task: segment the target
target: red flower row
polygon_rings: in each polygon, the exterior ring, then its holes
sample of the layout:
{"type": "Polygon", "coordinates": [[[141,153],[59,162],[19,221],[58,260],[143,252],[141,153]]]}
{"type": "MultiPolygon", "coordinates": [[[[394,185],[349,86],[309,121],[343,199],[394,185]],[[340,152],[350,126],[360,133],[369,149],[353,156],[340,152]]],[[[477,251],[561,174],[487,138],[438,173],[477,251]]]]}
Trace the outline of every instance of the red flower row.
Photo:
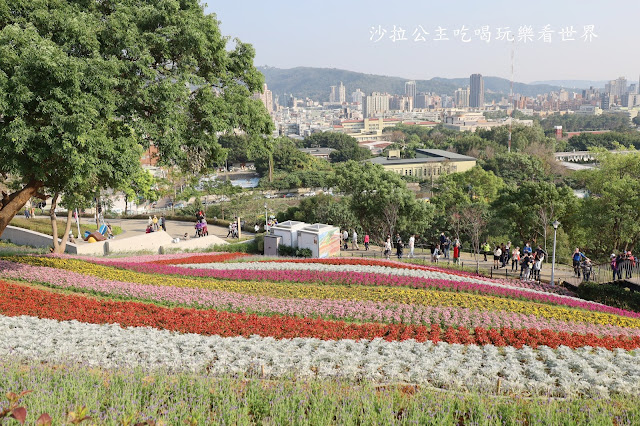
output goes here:
{"type": "Polygon", "coordinates": [[[640,337],[609,336],[601,337],[533,329],[515,330],[505,328],[499,330],[476,328],[473,334],[465,328],[450,328],[443,332],[438,325],[424,326],[401,324],[385,324],[371,323],[361,324],[280,315],[266,316],[184,308],[168,308],[146,303],[100,300],[77,295],[59,294],[22,285],[0,281],[0,314],[7,316],[26,315],[63,321],[72,320],[95,324],[116,323],[122,326],[145,326],[174,331],[207,335],[219,335],[225,337],[258,335],[266,337],[283,338],[305,337],[326,340],[351,339],[355,340],[381,338],[390,341],[399,341],[413,339],[423,342],[428,340],[452,343],[522,347],[526,345],[533,347],[544,345],[554,348],[562,344],[573,348],[585,346],[602,347],[609,349],[622,348],[628,350],[640,348],[640,337]]]}
{"type": "Polygon", "coordinates": [[[241,257],[250,256],[249,254],[236,252],[237,253],[221,253],[211,254],[197,255],[181,258],[169,259],[165,259],[149,262],[149,263],[166,265],[177,264],[193,264],[212,263],[223,262],[236,259],[241,257]]]}

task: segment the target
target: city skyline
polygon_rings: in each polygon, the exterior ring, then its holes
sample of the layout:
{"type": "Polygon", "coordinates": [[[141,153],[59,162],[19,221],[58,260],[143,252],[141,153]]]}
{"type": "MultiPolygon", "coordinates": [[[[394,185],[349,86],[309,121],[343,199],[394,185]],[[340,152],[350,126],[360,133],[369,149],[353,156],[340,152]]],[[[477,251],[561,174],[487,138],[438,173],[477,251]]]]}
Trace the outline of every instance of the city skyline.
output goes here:
{"type": "Polygon", "coordinates": [[[561,3],[544,0],[535,4],[494,1],[491,6],[463,0],[455,11],[439,2],[421,2],[408,0],[392,5],[377,1],[343,3],[328,0],[320,6],[317,2],[303,3],[271,4],[252,1],[211,5],[205,8],[207,13],[215,13],[224,35],[252,44],[256,50],[255,64],[286,68],[302,66],[341,69],[380,75],[398,76],[409,80],[468,76],[473,73],[511,79],[511,54],[514,58],[513,80],[527,83],[550,80],[580,80],[609,81],[619,75],[636,82],[640,71],[640,58],[630,53],[625,54],[625,46],[637,38],[631,25],[619,25],[620,10],[631,17],[640,13],[640,5],[615,0],[606,4],[594,1],[567,0],[561,3]],[[508,26],[517,34],[518,27],[532,27],[533,35],[529,42],[496,41],[497,29],[508,26]],[[405,30],[406,42],[394,42],[388,39],[394,25],[405,30]],[[560,31],[570,26],[576,30],[575,41],[560,41],[560,31]],[[473,33],[487,26],[493,33],[493,39],[486,43],[473,33]],[[385,37],[377,43],[370,40],[372,29],[386,27],[385,37]],[[596,36],[589,41],[580,40],[584,26],[593,25],[596,36]],[[447,29],[450,40],[438,42],[428,39],[435,37],[438,27],[447,29]],[[538,39],[547,24],[553,30],[551,44],[538,39]],[[416,43],[419,27],[430,33],[426,42],[416,43]],[[472,41],[462,42],[466,34],[472,41]]]}

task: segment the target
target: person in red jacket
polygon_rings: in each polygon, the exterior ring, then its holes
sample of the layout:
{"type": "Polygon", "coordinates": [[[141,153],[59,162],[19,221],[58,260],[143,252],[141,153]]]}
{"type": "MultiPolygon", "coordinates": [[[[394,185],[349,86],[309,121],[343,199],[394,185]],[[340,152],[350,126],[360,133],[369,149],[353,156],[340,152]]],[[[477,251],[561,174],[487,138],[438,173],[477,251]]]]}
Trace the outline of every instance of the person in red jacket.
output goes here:
{"type": "Polygon", "coordinates": [[[454,264],[458,264],[459,263],[460,253],[460,247],[459,243],[456,242],[454,245],[453,252],[453,256],[454,264]]]}

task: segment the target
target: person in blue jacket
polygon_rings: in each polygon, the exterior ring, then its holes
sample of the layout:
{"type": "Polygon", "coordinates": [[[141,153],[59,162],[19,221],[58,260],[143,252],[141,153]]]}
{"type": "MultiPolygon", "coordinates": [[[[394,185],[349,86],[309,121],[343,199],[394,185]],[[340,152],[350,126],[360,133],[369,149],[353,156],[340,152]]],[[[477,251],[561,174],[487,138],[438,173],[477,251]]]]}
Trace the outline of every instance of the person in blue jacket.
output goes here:
{"type": "Polygon", "coordinates": [[[582,253],[580,252],[579,248],[576,248],[572,256],[573,265],[574,273],[578,277],[580,277],[581,263],[582,261],[586,259],[586,256],[582,253]]]}

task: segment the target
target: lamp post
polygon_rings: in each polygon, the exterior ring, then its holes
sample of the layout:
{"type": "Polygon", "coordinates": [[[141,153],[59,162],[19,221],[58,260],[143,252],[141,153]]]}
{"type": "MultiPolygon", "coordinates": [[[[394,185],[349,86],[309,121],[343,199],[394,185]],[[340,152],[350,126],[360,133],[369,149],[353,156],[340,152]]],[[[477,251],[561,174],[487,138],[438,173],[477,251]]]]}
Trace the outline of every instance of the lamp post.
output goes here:
{"type": "Polygon", "coordinates": [[[264,206],[265,210],[265,232],[269,231],[268,230],[267,228],[268,226],[268,208],[266,202],[264,206]]]}
{"type": "Polygon", "coordinates": [[[552,225],[554,229],[554,235],[553,250],[552,259],[551,280],[551,285],[555,285],[554,280],[555,261],[556,249],[556,238],[557,230],[560,224],[560,222],[556,220],[552,223],[552,225]]]}

